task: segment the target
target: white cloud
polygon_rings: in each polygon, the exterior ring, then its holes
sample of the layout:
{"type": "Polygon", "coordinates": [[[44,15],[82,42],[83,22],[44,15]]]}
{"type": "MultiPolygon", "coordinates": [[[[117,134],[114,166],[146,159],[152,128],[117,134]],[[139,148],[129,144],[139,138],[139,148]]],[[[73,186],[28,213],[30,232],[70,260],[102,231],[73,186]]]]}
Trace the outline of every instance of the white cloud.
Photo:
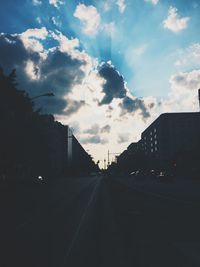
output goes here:
{"type": "Polygon", "coordinates": [[[153,5],[157,5],[159,1],[160,0],[144,0],[145,2],[149,2],[153,4],[153,5]]]}
{"type": "Polygon", "coordinates": [[[91,36],[95,36],[97,33],[100,27],[101,18],[100,15],[95,7],[91,5],[87,6],[83,4],[79,4],[76,8],[76,9],[74,13],[74,17],[78,18],[82,23],[83,24],[82,29],[83,32],[87,35],[91,36]]]}
{"type": "Polygon", "coordinates": [[[124,13],[124,12],[126,8],[125,0],[117,0],[116,3],[119,9],[120,13],[124,13]]]}
{"type": "Polygon", "coordinates": [[[27,50],[29,50],[37,52],[43,52],[44,49],[43,46],[39,40],[44,40],[48,36],[48,32],[46,28],[44,27],[41,28],[29,29],[24,32],[23,33],[19,35],[20,39],[22,40],[24,45],[27,50]]]}
{"type": "Polygon", "coordinates": [[[29,60],[28,59],[25,65],[25,71],[28,77],[33,80],[39,80],[40,78],[40,70],[39,66],[36,65],[33,61],[29,60]]]}
{"type": "Polygon", "coordinates": [[[51,19],[52,23],[57,27],[61,27],[62,23],[58,20],[59,19],[53,16],[51,19]]]}
{"type": "Polygon", "coordinates": [[[79,47],[79,40],[76,38],[70,39],[68,38],[60,32],[57,31],[56,33],[54,32],[51,33],[52,37],[59,42],[59,48],[61,52],[65,52],[71,55],[73,55],[74,50],[79,47]]]}
{"type": "Polygon", "coordinates": [[[42,1],[38,0],[32,0],[33,5],[38,6],[42,4],[42,1]]]}
{"type": "Polygon", "coordinates": [[[32,37],[37,38],[42,40],[46,39],[47,35],[48,37],[48,32],[46,28],[44,27],[40,28],[29,29],[22,33],[21,36],[23,36],[25,38],[30,38],[32,37]]]}
{"type": "Polygon", "coordinates": [[[106,12],[110,10],[111,8],[111,7],[110,3],[106,0],[103,2],[103,10],[106,12]]]}
{"type": "Polygon", "coordinates": [[[59,0],[49,0],[49,4],[52,5],[57,8],[60,7],[58,6],[63,4],[63,1],[59,0]]]}
{"type": "Polygon", "coordinates": [[[195,44],[191,44],[188,48],[184,49],[178,51],[178,59],[175,63],[176,66],[181,67],[200,67],[200,43],[193,43],[195,44]]]}
{"type": "Polygon", "coordinates": [[[188,72],[181,72],[177,74],[171,76],[169,81],[171,86],[169,93],[168,98],[162,100],[160,104],[159,111],[159,113],[168,112],[192,112],[198,111],[198,88],[200,88],[200,69],[199,69],[188,72]]]}
{"type": "Polygon", "coordinates": [[[173,90],[184,91],[194,91],[200,88],[200,69],[198,70],[194,70],[190,72],[182,72],[176,75],[174,75],[170,78],[170,82],[173,89],[173,90]]]}
{"type": "Polygon", "coordinates": [[[187,17],[180,17],[180,15],[178,13],[178,9],[174,7],[170,6],[169,10],[168,11],[168,17],[163,21],[163,25],[165,29],[166,28],[176,33],[179,32],[184,29],[187,28],[189,19],[191,18],[187,17]]]}
{"type": "Polygon", "coordinates": [[[40,25],[42,22],[41,18],[39,17],[37,17],[36,20],[40,25]]]}

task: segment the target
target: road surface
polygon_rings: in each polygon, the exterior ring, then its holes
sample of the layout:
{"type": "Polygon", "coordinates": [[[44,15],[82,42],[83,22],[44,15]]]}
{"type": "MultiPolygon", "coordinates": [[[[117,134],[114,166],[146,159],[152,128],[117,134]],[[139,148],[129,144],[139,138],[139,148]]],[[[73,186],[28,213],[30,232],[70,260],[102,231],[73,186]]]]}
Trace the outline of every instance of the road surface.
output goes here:
{"type": "Polygon", "coordinates": [[[103,267],[127,267],[131,266],[158,267],[191,267],[200,266],[200,233],[199,202],[189,202],[145,192],[128,184],[121,179],[98,177],[81,177],[79,178],[70,178],[39,185],[34,187],[27,185],[14,187],[1,194],[1,233],[2,247],[1,267],[13,266],[28,267],[103,267]]]}

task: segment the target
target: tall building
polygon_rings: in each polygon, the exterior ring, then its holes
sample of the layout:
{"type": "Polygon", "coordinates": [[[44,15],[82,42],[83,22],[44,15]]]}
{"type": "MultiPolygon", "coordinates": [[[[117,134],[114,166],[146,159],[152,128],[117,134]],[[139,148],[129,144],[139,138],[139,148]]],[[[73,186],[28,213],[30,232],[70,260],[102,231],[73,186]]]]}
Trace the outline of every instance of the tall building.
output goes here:
{"type": "Polygon", "coordinates": [[[200,150],[200,112],[194,112],[192,113],[166,113],[159,116],[142,134],[141,144],[143,152],[149,160],[149,164],[153,166],[151,167],[156,167],[160,166],[160,168],[166,167],[168,168],[175,167],[179,164],[185,160],[192,160],[196,161],[198,157],[198,153],[200,150]]]}
{"type": "Polygon", "coordinates": [[[130,173],[134,171],[141,171],[148,174],[151,170],[160,171],[165,171],[169,173],[180,174],[189,174],[189,177],[196,176],[200,173],[200,112],[192,112],[190,113],[166,113],[162,114],[142,133],[141,138],[137,143],[131,143],[126,150],[121,153],[118,157],[117,164],[115,164],[115,170],[118,170],[123,173],[130,173]]]}

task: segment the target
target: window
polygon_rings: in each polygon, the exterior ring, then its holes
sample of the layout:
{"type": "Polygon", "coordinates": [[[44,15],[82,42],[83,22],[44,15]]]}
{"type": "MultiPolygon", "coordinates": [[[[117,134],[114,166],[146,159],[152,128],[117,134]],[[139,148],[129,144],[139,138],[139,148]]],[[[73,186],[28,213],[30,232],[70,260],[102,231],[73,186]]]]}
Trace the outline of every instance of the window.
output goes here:
{"type": "Polygon", "coordinates": [[[156,133],[156,128],[154,128],[154,133],[156,133]]]}
{"type": "Polygon", "coordinates": [[[153,151],[153,149],[151,149],[151,154],[153,151]]]}

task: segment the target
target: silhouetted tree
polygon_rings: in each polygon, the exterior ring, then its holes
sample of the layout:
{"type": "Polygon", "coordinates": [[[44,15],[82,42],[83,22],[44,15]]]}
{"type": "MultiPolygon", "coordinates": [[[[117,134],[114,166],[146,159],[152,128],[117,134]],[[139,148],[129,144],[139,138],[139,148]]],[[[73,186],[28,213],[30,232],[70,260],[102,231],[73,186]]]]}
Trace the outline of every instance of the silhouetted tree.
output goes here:
{"type": "MultiPolygon", "coordinates": [[[[39,111],[34,111],[34,107],[33,103],[25,91],[17,89],[16,72],[14,69],[7,77],[0,67],[0,120],[1,124],[0,135],[0,177],[3,177],[7,179],[34,179],[40,175],[50,178],[57,177],[69,173],[67,162],[68,158],[67,145],[67,127],[58,122],[55,121],[53,115],[48,115],[40,114],[39,111]]],[[[91,158],[88,157],[86,152],[82,149],[81,145],[74,142],[74,148],[78,157],[75,161],[76,162],[76,166],[70,166],[74,168],[70,173],[77,170],[77,164],[80,166],[82,171],[88,171],[94,167],[91,158]]]]}

